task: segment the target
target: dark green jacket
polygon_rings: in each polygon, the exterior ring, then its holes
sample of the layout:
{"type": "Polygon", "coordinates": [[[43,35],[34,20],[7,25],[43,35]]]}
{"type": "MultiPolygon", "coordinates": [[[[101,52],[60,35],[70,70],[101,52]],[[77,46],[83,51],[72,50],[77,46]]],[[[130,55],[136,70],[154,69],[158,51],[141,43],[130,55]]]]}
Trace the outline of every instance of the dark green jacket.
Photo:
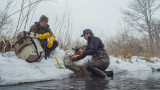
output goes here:
{"type": "Polygon", "coordinates": [[[35,32],[33,33],[43,34],[47,32],[51,33],[50,34],[50,35],[54,35],[53,34],[50,28],[49,29],[49,25],[45,28],[43,28],[41,27],[39,22],[35,22],[35,24],[30,27],[30,31],[28,32],[35,32]]]}

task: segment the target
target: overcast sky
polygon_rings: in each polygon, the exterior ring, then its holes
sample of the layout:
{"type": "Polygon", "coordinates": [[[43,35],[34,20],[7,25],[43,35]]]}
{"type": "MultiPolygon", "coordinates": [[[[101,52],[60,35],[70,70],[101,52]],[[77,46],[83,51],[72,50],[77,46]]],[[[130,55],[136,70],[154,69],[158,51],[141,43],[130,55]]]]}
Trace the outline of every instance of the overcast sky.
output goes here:
{"type": "MultiPolygon", "coordinates": [[[[85,29],[88,28],[92,29],[94,34],[99,36],[102,34],[100,33],[107,34],[105,33],[113,35],[121,30],[119,28],[121,20],[122,15],[120,11],[123,9],[127,8],[128,4],[130,0],[58,0],[54,0],[54,1],[49,1],[41,3],[37,8],[33,19],[32,22],[38,21],[40,16],[43,15],[45,15],[49,17],[49,24],[54,33],[55,30],[53,30],[56,17],[54,16],[59,16],[59,17],[63,14],[66,3],[68,1],[68,6],[67,4],[68,12],[69,12],[74,34],[76,36],[82,33],[84,28],[85,29]]],[[[12,13],[20,8],[17,3],[19,2],[19,0],[15,0],[15,6],[12,8],[16,8],[9,13],[12,13]]],[[[18,18],[18,14],[12,17],[15,21],[16,24],[16,18],[18,18]]],[[[3,2],[4,3],[8,0],[3,0],[2,4],[3,2]]],[[[4,5],[0,6],[2,7],[4,5]]]]}
{"type": "MultiPolygon", "coordinates": [[[[92,29],[95,34],[100,33],[109,33],[114,34],[120,30],[119,27],[120,22],[122,14],[120,13],[121,9],[127,8],[129,0],[68,0],[68,6],[71,19],[74,32],[75,31],[76,31],[75,35],[82,32],[84,30],[82,29],[88,28],[92,29]]],[[[60,0],[62,1],[58,1],[58,3],[52,2],[48,2],[38,5],[42,8],[37,9],[37,14],[41,15],[43,14],[47,15],[50,19],[49,23],[52,24],[52,21],[54,21],[55,17],[51,17],[55,14],[63,12],[65,7],[65,1],[67,0],[60,0]]],[[[39,16],[37,15],[36,15],[38,20],[39,16]]],[[[53,26],[51,25],[50,25],[51,27],[53,26]]]]}

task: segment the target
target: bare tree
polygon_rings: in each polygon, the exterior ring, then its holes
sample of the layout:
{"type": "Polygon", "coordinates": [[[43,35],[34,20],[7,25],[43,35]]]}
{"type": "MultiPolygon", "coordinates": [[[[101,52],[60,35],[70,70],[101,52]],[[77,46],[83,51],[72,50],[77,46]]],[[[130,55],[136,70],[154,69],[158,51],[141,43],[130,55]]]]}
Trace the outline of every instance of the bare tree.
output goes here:
{"type": "Polygon", "coordinates": [[[35,10],[37,5],[42,1],[48,1],[46,0],[30,0],[24,1],[26,0],[21,0],[21,5],[20,10],[17,11],[9,15],[8,14],[9,11],[13,2],[13,0],[8,0],[7,3],[7,4],[3,11],[1,12],[0,13],[0,36],[2,31],[2,30],[6,30],[7,27],[8,30],[6,31],[7,33],[14,30],[10,30],[8,27],[10,26],[8,25],[12,23],[10,19],[10,17],[14,15],[15,14],[19,13],[18,21],[17,23],[16,30],[13,31],[15,32],[14,36],[21,30],[23,29],[24,30],[26,29],[29,22],[29,20],[32,20],[29,18],[33,17],[34,13],[33,10],[34,12],[35,10]],[[33,12],[33,15],[32,13],[33,12]]]}
{"type": "Polygon", "coordinates": [[[154,30],[152,25],[152,21],[155,13],[160,7],[160,1],[158,0],[133,0],[131,3],[130,1],[129,8],[128,10],[124,10],[123,12],[124,16],[124,21],[126,22],[132,27],[140,32],[144,34],[147,34],[149,39],[150,50],[151,48],[152,50],[153,38],[154,40],[153,35],[153,30],[154,30]]]}
{"type": "Polygon", "coordinates": [[[27,0],[22,0],[21,5],[21,6],[20,10],[16,11],[21,13],[19,13],[19,16],[16,29],[14,36],[23,28],[24,31],[26,29],[30,19],[30,17],[31,17],[35,14],[30,14],[35,12],[32,11],[36,11],[35,10],[38,4],[42,1],[45,1],[43,0],[29,0],[25,1],[27,0]]]}
{"type": "Polygon", "coordinates": [[[153,27],[152,28],[154,32],[153,31],[154,42],[155,40],[155,45],[156,49],[155,47],[156,52],[158,50],[160,50],[160,42],[159,44],[160,40],[160,20],[156,20],[158,19],[154,20],[153,19],[152,25],[153,27]]]}
{"type": "Polygon", "coordinates": [[[10,19],[6,19],[7,15],[8,17],[8,12],[11,7],[10,7],[13,2],[13,0],[8,0],[6,5],[4,9],[1,11],[0,12],[0,36],[2,36],[2,31],[4,30],[6,30],[6,31],[7,33],[11,30],[9,29],[11,24],[12,22],[12,20],[10,19]],[[7,31],[6,29],[8,29],[7,31]]]}
{"type": "Polygon", "coordinates": [[[16,36],[16,35],[20,30],[24,30],[26,29],[31,16],[35,15],[33,14],[35,13],[31,14],[31,12],[36,9],[36,6],[40,3],[38,2],[45,1],[47,0],[30,0],[24,1],[26,0],[21,0],[21,6],[20,10],[17,11],[9,15],[8,12],[10,12],[12,6],[13,0],[8,0],[6,5],[3,11],[1,12],[0,13],[0,52],[4,52],[11,51],[11,38],[13,37],[7,37],[8,33],[11,32],[15,32],[14,36],[16,36]],[[19,13],[19,16],[17,26],[15,31],[13,28],[12,26],[11,28],[12,21],[11,23],[11,19],[10,17],[15,14],[18,13],[19,13]],[[2,34],[2,30],[4,30],[4,31],[2,34]],[[1,35],[3,34],[3,36],[1,35]]]}
{"type": "Polygon", "coordinates": [[[57,35],[57,39],[59,42],[59,47],[65,50],[69,49],[70,47],[71,49],[71,43],[72,45],[71,40],[72,42],[71,32],[72,28],[72,24],[70,20],[70,13],[69,9],[70,11],[68,4],[68,0],[65,1],[65,6],[63,14],[58,21],[58,17],[56,17],[55,25],[54,29],[59,32],[55,32],[57,35]]]}

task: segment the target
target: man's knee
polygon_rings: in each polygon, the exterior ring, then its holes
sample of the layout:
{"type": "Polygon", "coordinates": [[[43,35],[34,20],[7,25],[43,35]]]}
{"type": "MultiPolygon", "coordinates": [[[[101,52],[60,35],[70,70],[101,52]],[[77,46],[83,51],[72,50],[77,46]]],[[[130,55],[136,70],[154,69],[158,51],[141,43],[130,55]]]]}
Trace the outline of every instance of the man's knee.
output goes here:
{"type": "Polygon", "coordinates": [[[53,46],[51,48],[47,48],[47,52],[49,53],[53,51],[58,45],[59,44],[58,41],[55,40],[53,43],[53,46]]]}
{"type": "Polygon", "coordinates": [[[88,71],[93,71],[93,67],[87,63],[85,66],[88,71]]]}

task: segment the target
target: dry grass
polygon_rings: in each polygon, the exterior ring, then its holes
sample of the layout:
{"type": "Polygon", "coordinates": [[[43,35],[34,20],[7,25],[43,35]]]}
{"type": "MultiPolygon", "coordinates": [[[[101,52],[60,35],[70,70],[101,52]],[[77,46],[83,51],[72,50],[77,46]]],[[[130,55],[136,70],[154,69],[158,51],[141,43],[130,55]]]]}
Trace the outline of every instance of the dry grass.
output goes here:
{"type": "MultiPolygon", "coordinates": [[[[127,59],[131,59],[133,55],[134,56],[140,56],[148,58],[153,57],[160,57],[160,50],[158,47],[157,49],[156,42],[154,43],[153,44],[152,48],[149,47],[148,40],[147,38],[140,38],[138,39],[131,36],[128,36],[126,32],[120,34],[116,37],[114,37],[111,39],[106,41],[105,43],[106,49],[109,55],[112,55],[116,57],[122,56],[120,57],[127,59]]],[[[149,60],[148,60],[144,59],[149,62],[151,61],[149,60]]]]}
{"type": "Polygon", "coordinates": [[[145,60],[147,62],[154,63],[154,61],[153,61],[149,58],[145,58],[147,57],[144,58],[140,58],[141,60],[145,60]]]}

